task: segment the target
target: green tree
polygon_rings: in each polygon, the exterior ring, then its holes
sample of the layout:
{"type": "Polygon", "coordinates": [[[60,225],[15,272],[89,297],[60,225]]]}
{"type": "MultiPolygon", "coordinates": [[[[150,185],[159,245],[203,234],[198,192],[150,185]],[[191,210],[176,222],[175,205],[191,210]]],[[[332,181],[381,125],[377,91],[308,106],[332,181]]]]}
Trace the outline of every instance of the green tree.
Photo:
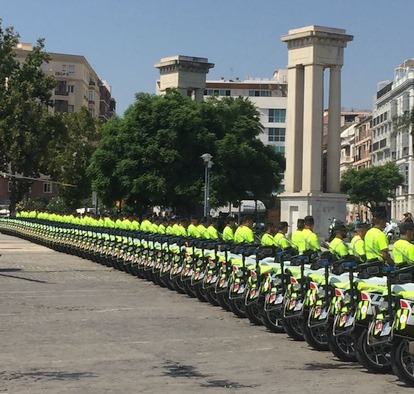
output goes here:
{"type": "Polygon", "coordinates": [[[91,196],[91,184],[90,179],[87,174],[87,170],[98,139],[98,124],[86,107],[82,107],[80,112],[59,114],[55,118],[55,129],[56,135],[50,140],[47,151],[50,154],[45,157],[45,173],[51,175],[53,180],[58,181],[58,185],[59,195],[66,206],[71,209],[75,209],[84,206],[83,202],[91,196]]]}
{"type": "Polygon", "coordinates": [[[234,203],[248,197],[255,199],[262,199],[269,196],[280,185],[285,167],[285,161],[283,156],[275,152],[271,146],[264,145],[258,138],[263,129],[261,124],[258,110],[248,99],[227,97],[223,99],[214,99],[206,101],[205,106],[212,106],[212,110],[208,111],[210,119],[216,116],[215,127],[217,131],[216,151],[215,166],[212,179],[213,189],[212,203],[217,206],[230,202],[234,203]]]}
{"type": "Polygon", "coordinates": [[[404,177],[400,172],[398,167],[394,162],[390,162],[382,166],[373,166],[359,170],[351,168],[344,172],[341,179],[341,192],[348,194],[350,202],[355,204],[362,203],[374,210],[380,203],[385,203],[390,198],[395,197],[395,189],[404,182],[404,177]]]}
{"type": "Polygon", "coordinates": [[[38,177],[41,162],[45,152],[44,148],[51,138],[53,126],[52,117],[48,112],[48,106],[52,106],[51,95],[52,89],[55,85],[55,80],[42,72],[41,66],[50,60],[49,56],[44,50],[44,40],[40,38],[21,64],[16,60],[15,48],[19,41],[19,36],[11,26],[4,30],[0,21],[0,169],[11,172],[11,185],[10,210],[12,214],[15,212],[16,204],[28,190],[30,183],[18,179],[17,176],[30,177],[38,177]]]}
{"type": "Polygon", "coordinates": [[[164,96],[156,96],[142,93],[137,94],[135,103],[125,112],[125,116],[103,126],[103,137],[93,157],[89,172],[92,176],[94,188],[105,202],[123,199],[138,212],[144,211],[150,206],[158,205],[172,207],[181,213],[192,213],[203,203],[204,167],[200,156],[207,152],[213,155],[214,161],[211,182],[211,206],[217,206],[230,201],[240,201],[249,191],[256,199],[269,194],[280,183],[280,175],[284,168],[284,159],[271,148],[264,145],[257,138],[262,129],[260,124],[258,111],[249,100],[226,98],[222,100],[214,99],[198,103],[173,91],[164,96]]]}
{"type": "Polygon", "coordinates": [[[123,154],[122,147],[119,141],[119,131],[122,126],[122,119],[116,116],[112,116],[108,122],[103,125],[100,131],[100,140],[97,148],[93,153],[89,167],[87,169],[87,174],[91,180],[93,190],[97,192],[100,199],[105,206],[112,207],[115,201],[123,199],[127,192],[122,186],[120,176],[118,176],[120,170],[118,169],[119,161],[123,154]]]}

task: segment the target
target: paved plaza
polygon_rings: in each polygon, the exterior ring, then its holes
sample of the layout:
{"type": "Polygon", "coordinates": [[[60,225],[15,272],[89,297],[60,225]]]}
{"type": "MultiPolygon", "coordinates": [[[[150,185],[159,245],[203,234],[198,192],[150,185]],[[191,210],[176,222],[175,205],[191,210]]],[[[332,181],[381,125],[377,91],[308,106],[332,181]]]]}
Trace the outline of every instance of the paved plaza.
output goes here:
{"type": "Polygon", "coordinates": [[[312,351],[304,342],[294,342],[284,334],[272,334],[263,327],[252,326],[246,319],[239,319],[230,313],[131,276],[86,260],[52,251],[26,241],[0,234],[0,333],[1,337],[0,368],[0,393],[156,393],[180,394],[185,393],[288,393],[313,392],[336,393],[410,393],[412,389],[407,388],[392,375],[371,375],[357,364],[347,364],[339,361],[329,352],[312,351]]]}

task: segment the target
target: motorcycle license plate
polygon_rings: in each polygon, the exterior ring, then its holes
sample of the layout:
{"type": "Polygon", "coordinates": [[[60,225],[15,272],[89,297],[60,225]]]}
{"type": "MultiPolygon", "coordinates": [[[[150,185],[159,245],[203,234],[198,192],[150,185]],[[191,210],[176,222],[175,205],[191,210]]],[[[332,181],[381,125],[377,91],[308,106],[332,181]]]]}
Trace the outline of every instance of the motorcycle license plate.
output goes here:
{"type": "Polygon", "coordinates": [[[327,316],[328,312],[326,308],[318,307],[315,311],[315,315],[319,317],[318,318],[319,320],[323,320],[327,318],[327,316]]]}
{"type": "Polygon", "coordinates": [[[353,315],[343,314],[341,317],[340,322],[344,327],[348,327],[352,325],[355,319],[353,315]]]}
{"type": "Polygon", "coordinates": [[[385,322],[385,324],[383,324],[381,331],[380,336],[388,336],[390,333],[392,328],[389,323],[390,322],[385,322]]]}
{"type": "Polygon", "coordinates": [[[244,285],[240,285],[239,283],[235,283],[233,288],[233,292],[239,294],[244,292],[244,285]]]}

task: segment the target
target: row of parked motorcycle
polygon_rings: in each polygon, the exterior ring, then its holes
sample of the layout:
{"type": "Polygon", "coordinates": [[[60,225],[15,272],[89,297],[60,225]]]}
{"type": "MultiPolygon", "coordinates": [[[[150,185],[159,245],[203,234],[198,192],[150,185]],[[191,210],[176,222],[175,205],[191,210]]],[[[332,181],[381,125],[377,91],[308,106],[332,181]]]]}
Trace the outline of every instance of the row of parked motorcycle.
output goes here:
{"type": "Polygon", "coordinates": [[[47,222],[35,219],[0,219],[0,232],[20,237],[64,253],[69,253],[125,272],[161,286],[222,308],[257,325],[265,325],[270,332],[280,333],[284,332],[294,340],[307,342],[312,348],[323,351],[330,350],[336,357],[345,362],[359,362],[369,371],[375,373],[393,372],[408,385],[414,386],[414,265],[396,269],[379,261],[359,262],[352,258],[337,261],[328,251],[298,255],[292,250],[280,250],[269,246],[234,244],[208,240],[94,227],[78,226],[65,223],[47,222]]]}

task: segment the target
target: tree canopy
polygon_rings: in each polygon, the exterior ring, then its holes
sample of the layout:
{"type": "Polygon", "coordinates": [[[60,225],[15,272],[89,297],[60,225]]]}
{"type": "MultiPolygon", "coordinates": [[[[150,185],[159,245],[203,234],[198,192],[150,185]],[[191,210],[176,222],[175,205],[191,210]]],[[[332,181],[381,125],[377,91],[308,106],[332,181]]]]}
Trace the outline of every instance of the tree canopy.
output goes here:
{"type": "Polygon", "coordinates": [[[211,99],[200,103],[182,96],[175,90],[163,96],[158,96],[141,93],[137,94],[135,103],[127,109],[123,118],[117,117],[110,120],[103,128],[101,141],[93,156],[89,170],[94,188],[102,200],[106,202],[123,199],[138,212],[144,211],[150,206],[158,205],[173,208],[186,213],[194,212],[203,200],[204,176],[204,166],[200,156],[208,151],[213,157],[214,164],[211,177],[211,191],[210,206],[216,206],[245,199],[247,191],[257,198],[268,196],[280,183],[280,175],[284,169],[284,157],[275,153],[272,148],[264,145],[257,137],[261,131],[258,111],[250,101],[240,98],[211,99]]]}
{"type": "Polygon", "coordinates": [[[51,100],[52,89],[55,85],[55,80],[42,72],[41,65],[49,61],[49,56],[44,50],[44,40],[40,38],[21,64],[16,59],[15,49],[19,41],[19,36],[11,26],[4,30],[0,21],[0,157],[0,169],[11,173],[11,186],[10,211],[14,212],[17,201],[27,192],[30,184],[26,181],[16,179],[16,175],[27,177],[38,177],[42,159],[45,153],[45,148],[53,133],[53,124],[52,117],[48,111],[48,106],[54,105],[51,100]]]}
{"type": "Polygon", "coordinates": [[[50,175],[52,179],[59,182],[58,187],[59,195],[67,208],[74,209],[84,206],[83,202],[91,196],[91,182],[86,172],[90,162],[92,154],[95,149],[99,137],[98,128],[98,123],[92,116],[86,107],[82,107],[80,112],[56,114],[54,119],[55,129],[55,135],[49,142],[46,149],[47,153],[44,160],[44,173],[50,175]]]}
{"type": "Polygon", "coordinates": [[[388,198],[393,198],[395,193],[395,189],[404,182],[404,178],[395,162],[390,162],[382,166],[373,166],[359,170],[351,168],[344,172],[341,179],[341,192],[348,194],[350,202],[355,204],[362,203],[374,209],[381,203],[387,202],[388,198]]]}

